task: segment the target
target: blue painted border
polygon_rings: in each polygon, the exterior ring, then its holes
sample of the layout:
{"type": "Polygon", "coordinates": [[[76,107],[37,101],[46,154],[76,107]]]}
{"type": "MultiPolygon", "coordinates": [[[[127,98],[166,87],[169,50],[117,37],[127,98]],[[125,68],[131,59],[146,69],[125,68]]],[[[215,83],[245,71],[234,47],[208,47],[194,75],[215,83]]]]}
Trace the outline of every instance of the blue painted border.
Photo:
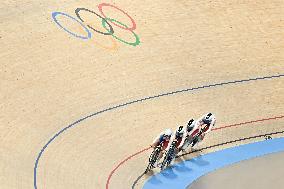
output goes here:
{"type": "Polygon", "coordinates": [[[78,126],[79,123],[90,118],[106,112],[124,107],[137,103],[141,103],[147,100],[156,99],[165,96],[175,95],[176,94],[183,93],[200,90],[202,89],[228,85],[233,84],[239,84],[248,82],[266,80],[270,79],[274,79],[284,77],[284,73],[282,74],[276,75],[251,78],[241,80],[237,80],[224,82],[212,84],[196,87],[183,89],[174,91],[146,97],[144,98],[131,101],[121,104],[93,113],[82,118],[65,127],[52,136],[42,148],[36,158],[34,166],[34,189],[37,189],[37,172],[40,159],[47,148],[53,141],[63,133],[73,127],[78,126]]]}
{"type": "Polygon", "coordinates": [[[162,172],[157,174],[153,176],[147,181],[143,187],[143,189],[184,189],[194,181],[200,177],[208,173],[218,169],[241,161],[250,159],[272,153],[284,151],[284,138],[279,138],[253,143],[239,146],[215,152],[204,155],[176,164],[162,172]]]}

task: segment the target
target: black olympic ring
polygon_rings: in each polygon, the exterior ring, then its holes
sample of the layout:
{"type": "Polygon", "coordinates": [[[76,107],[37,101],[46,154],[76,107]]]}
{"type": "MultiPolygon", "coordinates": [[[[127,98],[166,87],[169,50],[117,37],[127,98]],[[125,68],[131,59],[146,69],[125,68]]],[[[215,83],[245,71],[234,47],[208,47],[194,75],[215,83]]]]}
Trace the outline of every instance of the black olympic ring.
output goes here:
{"type": "Polygon", "coordinates": [[[78,17],[81,22],[85,22],[84,21],[81,17],[79,13],[81,10],[89,12],[94,14],[100,18],[109,26],[109,30],[108,32],[104,32],[94,29],[92,26],[88,25],[86,26],[89,28],[98,33],[105,35],[110,35],[114,34],[114,32],[113,28],[107,20],[100,15],[95,12],[90,10],[86,8],[77,8],[75,11],[76,16],[78,17]]]}

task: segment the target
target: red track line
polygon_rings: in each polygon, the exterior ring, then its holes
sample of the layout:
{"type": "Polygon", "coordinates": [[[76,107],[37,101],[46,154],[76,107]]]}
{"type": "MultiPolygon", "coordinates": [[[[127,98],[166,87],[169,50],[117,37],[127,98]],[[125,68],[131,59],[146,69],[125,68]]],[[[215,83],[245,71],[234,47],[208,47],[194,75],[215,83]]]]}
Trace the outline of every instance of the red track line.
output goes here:
{"type": "Polygon", "coordinates": [[[268,118],[261,119],[252,121],[245,122],[236,124],[228,125],[229,126],[224,126],[212,129],[212,131],[215,130],[219,130],[227,128],[239,126],[253,123],[261,122],[271,120],[279,119],[284,118],[284,114],[283,116],[279,116],[268,118]]]}
{"type": "Polygon", "coordinates": [[[106,189],[110,188],[109,187],[110,180],[115,171],[123,164],[127,161],[131,159],[133,157],[139,154],[144,152],[145,151],[149,150],[151,147],[147,147],[149,148],[146,148],[128,157],[118,164],[111,172],[108,177],[106,185],[106,189]]]}
{"type": "MultiPolygon", "coordinates": [[[[212,131],[213,131],[235,127],[243,125],[245,125],[253,123],[261,122],[271,120],[280,119],[284,118],[284,115],[280,116],[278,116],[274,117],[261,119],[257,120],[250,121],[234,124],[226,126],[224,126],[212,129],[212,131]]],[[[151,146],[133,154],[122,161],[112,170],[108,177],[106,184],[106,189],[109,189],[109,186],[111,178],[117,169],[126,162],[132,158],[150,149],[151,149],[151,146]]]]}

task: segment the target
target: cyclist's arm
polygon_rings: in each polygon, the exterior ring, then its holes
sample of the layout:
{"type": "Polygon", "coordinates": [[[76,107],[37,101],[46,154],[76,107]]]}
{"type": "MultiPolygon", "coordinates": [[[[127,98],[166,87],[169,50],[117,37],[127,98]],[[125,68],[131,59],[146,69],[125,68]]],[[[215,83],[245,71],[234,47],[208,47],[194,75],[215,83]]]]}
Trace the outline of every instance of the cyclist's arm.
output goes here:
{"type": "Polygon", "coordinates": [[[156,147],[161,141],[161,137],[163,134],[163,132],[161,132],[154,140],[152,143],[151,147],[156,147]]]}

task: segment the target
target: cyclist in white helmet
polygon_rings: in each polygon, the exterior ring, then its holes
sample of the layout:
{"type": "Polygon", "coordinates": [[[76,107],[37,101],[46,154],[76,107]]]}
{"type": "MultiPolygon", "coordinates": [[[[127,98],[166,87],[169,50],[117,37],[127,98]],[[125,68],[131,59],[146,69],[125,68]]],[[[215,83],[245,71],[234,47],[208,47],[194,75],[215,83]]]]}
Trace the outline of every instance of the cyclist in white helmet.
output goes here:
{"type": "Polygon", "coordinates": [[[173,133],[171,129],[166,129],[166,130],[162,132],[156,137],[151,146],[153,149],[157,147],[158,145],[162,145],[162,149],[160,153],[157,161],[156,162],[156,166],[155,164],[156,168],[158,164],[160,159],[163,157],[163,153],[164,154],[166,149],[168,148],[169,144],[172,134],[173,133]]]}
{"type": "MultiPolygon", "coordinates": [[[[201,117],[196,121],[196,125],[198,126],[199,130],[202,130],[202,133],[199,139],[201,139],[198,142],[202,141],[204,139],[205,135],[209,133],[212,129],[214,126],[216,122],[216,118],[214,114],[210,113],[208,113],[206,114],[201,117]]],[[[193,146],[196,144],[191,145],[193,146]]]]}

